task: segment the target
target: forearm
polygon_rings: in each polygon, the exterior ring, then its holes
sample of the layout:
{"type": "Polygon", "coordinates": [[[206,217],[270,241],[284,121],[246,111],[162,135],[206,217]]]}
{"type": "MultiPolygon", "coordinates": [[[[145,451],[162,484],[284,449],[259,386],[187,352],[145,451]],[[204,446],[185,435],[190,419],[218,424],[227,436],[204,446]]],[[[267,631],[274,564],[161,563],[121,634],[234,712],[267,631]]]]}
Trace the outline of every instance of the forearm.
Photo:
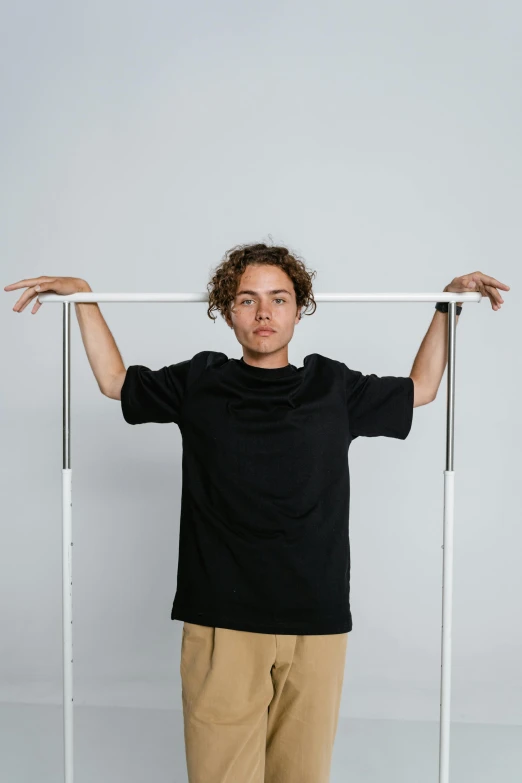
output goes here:
{"type": "MultiPolygon", "coordinates": [[[[100,389],[104,394],[110,387],[110,383],[117,374],[126,370],[120,353],[113,337],[97,303],[75,303],[75,309],[83,342],[91,368],[98,383],[100,389]]],[[[80,290],[91,291],[89,284],[85,282],[80,290]]]]}
{"type": "MultiPolygon", "coordinates": [[[[449,314],[440,312],[436,310],[429,328],[422,342],[414,361],[410,375],[420,382],[429,395],[435,398],[441,382],[447,362],[448,322],[449,314]]],[[[457,324],[460,316],[456,316],[457,324]]]]}

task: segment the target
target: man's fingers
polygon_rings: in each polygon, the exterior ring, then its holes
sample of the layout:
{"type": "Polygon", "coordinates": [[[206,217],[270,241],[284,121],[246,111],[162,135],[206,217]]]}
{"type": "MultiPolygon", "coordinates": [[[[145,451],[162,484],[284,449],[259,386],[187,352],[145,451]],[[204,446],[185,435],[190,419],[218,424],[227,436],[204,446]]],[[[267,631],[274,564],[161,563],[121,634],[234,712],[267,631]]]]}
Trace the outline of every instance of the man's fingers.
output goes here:
{"type": "Polygon", "coordinates": [[[496,304],[499,309],[502,303],[502,298],[495,287],[491,285],[485,285],[486,293],[490,297],[492,304],[496,304]]]}
{"type": "Polygon", "coordinates": [[[502,283],[494,278],[486,276],[484,276],[484,279],[487,284],[492,285],[498,288],[502,288],[504,290],[510,290],[510,287],[507,285],[502,283]]]}
{"type": "Polygon", "coordinates": [[[497,288],[501,288],[504,290],[510,290],[510,287],[508,285],[504,284],[492,277],[486,275],[480,272],[471,274],[471,278],[476,274],[484,284],[496,286],[497,288]]]}
{"type": "Polygon", "coordinates": [[[504,284],[500,283],[494,279],[480,273],[475,273],[467,287],[468,290],[474,284],[475,288],[479,290],[479,292],[487,295],[495,301],[499,306],[504,302],[503,298],[497,288],[497,284],[503,288],[507,288],[508,291],[510,286],[505,286],[504,284]]]}
{"type": "Polygon", "coordinates": [[[19,307],[19,311],[22,312],[27,306],[31,301],[34,298],[38,295],[38,292],[34,291],[27,297],[22,306],[19,307]]]}
{"type": "Polygon", "coordinates": [[[51,279],[44,276],[39,276],[41,277],[18,281],[18,282],[11,284],[5,287],[4,290],[10,290],[17,289],[23,287],[32,286],[44,281],[51,279]]]}
{"type": "Polygon", "coordinates": [[[15,304],[13,308],[15,310],[22,312],[25,307],[31,300],[33,298],[38,295],[39,292],[35,291],[33,287],[26,290],[15,304]]]}
{"type": "Polygon", "coordinates": [[[494,285],[484,284],[484,288],[488,296],[493,300],[500,306],[504,300],[494,285]]]}

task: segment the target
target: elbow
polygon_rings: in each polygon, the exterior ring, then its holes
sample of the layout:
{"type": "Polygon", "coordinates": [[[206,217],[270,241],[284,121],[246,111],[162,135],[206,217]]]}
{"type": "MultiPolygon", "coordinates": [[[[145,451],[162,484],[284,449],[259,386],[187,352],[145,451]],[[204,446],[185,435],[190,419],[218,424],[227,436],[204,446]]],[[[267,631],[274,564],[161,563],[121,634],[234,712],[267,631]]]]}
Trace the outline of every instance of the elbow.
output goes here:
{"type": "Polygon", "coordinates": [[[437,390],[431,390],[425,387],[425,385],[419,380],[410,375],[414,385],[414,408],[428,404],[436,400],[437,390]]]}
{"type": "Polygon", "coordinates": [[[121,391],[126,375],[126,369],[113,376],[109,380],[104,387],[100,386],[102,393],[110,399],[121,400],[121,391]]]}

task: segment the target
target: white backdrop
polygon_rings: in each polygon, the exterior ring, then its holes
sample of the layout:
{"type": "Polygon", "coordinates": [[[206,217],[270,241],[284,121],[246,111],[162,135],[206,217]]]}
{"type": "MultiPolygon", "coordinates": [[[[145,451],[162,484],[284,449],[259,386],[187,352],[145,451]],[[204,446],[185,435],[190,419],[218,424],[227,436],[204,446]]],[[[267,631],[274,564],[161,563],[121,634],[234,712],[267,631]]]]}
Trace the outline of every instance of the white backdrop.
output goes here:
{"type": "MultiPolygon", "coordinates": [[[[40,274],[83,276],[95,291],[201,292],[226,250],[239,243],[269,241],[288,246],[317,271],[316,292],[439,291],[456,276],[480,270],[512,286],[501,311],[493,312],[488,301],[466,305],[457,329],[455,462],[456,490],[452,719],[457,721],[522,724],[522,682],[520,456],[520,228],[522,107],[520,99],[522,13],[517,2],[291,2],[90,2],[76,6],[36,0],[4,6],[2,14],[2,285],[40,274]]],[[[181,708],[179,665],[181,623],[169,620],[176,584],[181,478],[181,437],[176,425],[126,425],[118,402],[102,397],[89,366],[73,310],[72,390],[74,703],[181,708]]],[[[439,719],[443,472],[445,465],[446,374],[435,403],[416,409],[409,439],[359,439],[350,448],[353,631],[349,635],[341,716],[439,719]]],[[[61,469],[62,465],[62,307],[44,304],[36,316],[10,310],[21,292],[5,292],[0,313],[2,337],[2,533],[0,549],[0,701],[62,703],[61,469]]],[[[378,375],[407,375],[434,312],[432,304],[323,303],[298,326],[288,354],[298,367],[308,353],[318,352],[378,375]]],[[[220,318],[214,326],[203,304],[106,304],[100,306],[126,362],[158,368],[211,348],[239,358],[242,348],[220,318]]]]}

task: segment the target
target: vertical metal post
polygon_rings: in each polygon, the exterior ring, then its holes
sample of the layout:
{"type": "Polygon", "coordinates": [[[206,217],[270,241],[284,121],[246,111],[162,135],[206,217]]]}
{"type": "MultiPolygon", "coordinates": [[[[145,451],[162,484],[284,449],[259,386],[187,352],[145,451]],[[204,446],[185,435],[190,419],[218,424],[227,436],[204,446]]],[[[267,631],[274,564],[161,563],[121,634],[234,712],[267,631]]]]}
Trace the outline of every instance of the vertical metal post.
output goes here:
{"type": "Polygon", "coordinates": [[[446,470],[453,471],[454,455],[454,435],[455,401],[455,360],[456,338],[456,302],[453,301],[448,303],[448,337],[447,341],[448,359],[447,394],[447,433],[446,456],[446,470]]]}
{"type": "Polygon", "coordinates": [[[444,474],[444,514],[443,537],[442,634],[440,708],[439,767],[439,783],[449,783],[450,712],[451,700],[452,621],[453,575],[454,494],[454,424],[455,402],[455,359],[456,337],[456,301],[448,302],[448,321],[447,344],[448,349],[446,463],[444,474]]]}
{"type": "Polygon", "coordinates": [[[63,680],[64,756],[64,775],[65,783],[73,783],[73,666],[72,643],[72,477],[70,457],[70,313],[71,303],[64,301],[63,310],[63,458],[62,481],[62,574],[63,580],[62,591],[63,613],[63,680]]]}
{"type": "Polygon", "coordinates": [[[63,469],[70,469],[70,313],[71,303],[65,302],[63,306],[63,407],[63,469]]]}

